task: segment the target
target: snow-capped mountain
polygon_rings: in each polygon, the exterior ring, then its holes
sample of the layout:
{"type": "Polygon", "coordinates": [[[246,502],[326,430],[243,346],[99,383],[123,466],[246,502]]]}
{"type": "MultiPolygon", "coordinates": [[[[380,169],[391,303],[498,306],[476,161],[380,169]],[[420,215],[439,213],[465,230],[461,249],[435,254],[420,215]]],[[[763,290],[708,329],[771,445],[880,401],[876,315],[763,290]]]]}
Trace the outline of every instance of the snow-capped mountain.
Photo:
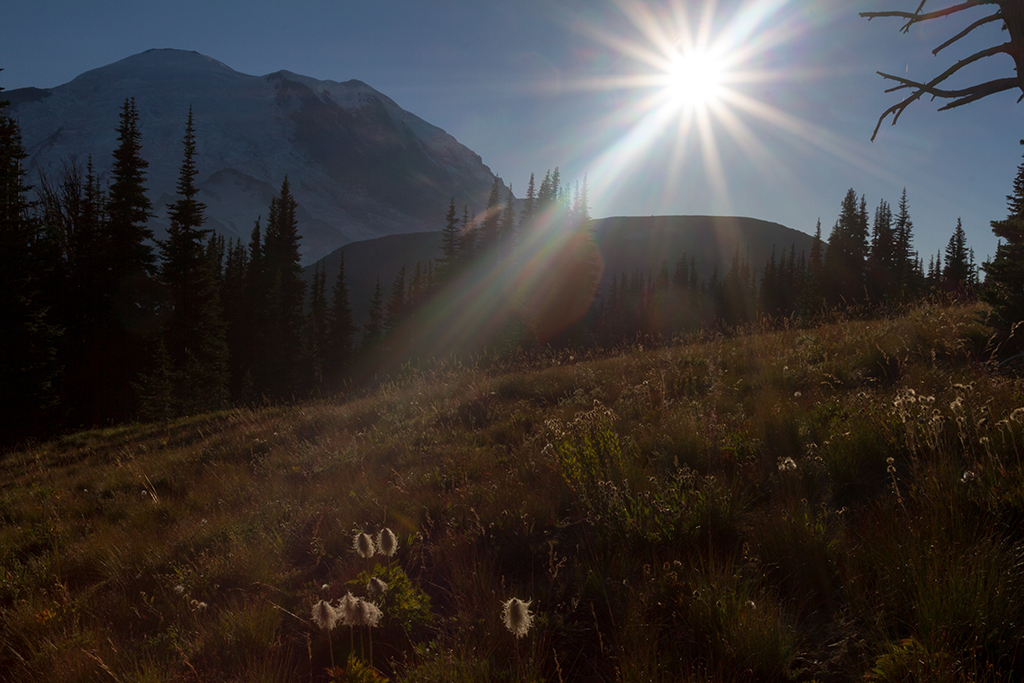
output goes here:
{"type": "Polygon", "coordinates": [[[85,73],[66,84],[47,90],[28,88],[3,92],[12,105],[7,112],[18,120],[28,157],[30,181],[41,171],[56,177],[65,161],[84,165],[90,155],[102,180],[110,170],[121,106],[127,97],[134,97],[139,111],[144,157],[149,163],[147,183],[157,216],[152,223],[159,235],[166,224],[166,205],[175,200],[175,188],[182,157],[182,139],[190,105],[194,115],[201,200],[207,204],[207,226],[225,235],[247,241],[257,217],[264,215],[286,174],[298,204],[303,262],[311,262],[349,242],[398,233],[440,229],[451,197],[472,208],[484,206],[495,176],[478,156],[441,129],[400,108],[395,102],[359,80],[323,81],[284,71],[262,76],[244,75],[213,59],[194,52],[166,49],[151,50],[85,73]]]}

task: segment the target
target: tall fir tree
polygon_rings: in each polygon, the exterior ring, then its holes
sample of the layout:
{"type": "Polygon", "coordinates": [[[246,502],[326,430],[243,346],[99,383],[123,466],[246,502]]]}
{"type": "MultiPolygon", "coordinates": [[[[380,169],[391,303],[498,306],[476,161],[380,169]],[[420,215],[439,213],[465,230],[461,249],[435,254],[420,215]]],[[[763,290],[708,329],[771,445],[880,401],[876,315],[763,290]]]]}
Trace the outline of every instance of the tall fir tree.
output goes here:
{"type": "Polygon", "coordinates": [[[894,246],[896,287],[902,300],[918,295],[923,285],[919,258],[913,247],[913,225],[909,212],[909,204],[905,187],[902,193],[894,223],[894,246]]]}
{"type": "Polygon", "coordinates": [[[516,214],[514,204],[514,197],[512,189],[510,185],[507,191],[498,227],[498,237],[499,241],[513,241],[516,229],[516,214]]]}
{"type": "Polygon", "coordinates": [[[65,369],[62,393],[68,420],[75,425],[95,424],[97,416],[94,406],[94,394],[105,382],[104,359],[106,355],[105,345],[110,337],[108,327],[113,290],[107,258],[109,252],[105,228],[106,196],[101,186],[90,156],[81,183],[81,196],[71,232],[67,236],[66,284],[60,317],[66,329],[66,343],[61,346],[65,369]]]}
{"type": "Polygon", "coordinates": [[[237,338],[237,346],[230,347],[229,352],[233,369],[231,383],[237,388],[236,399],[244,403],[252,403],[266,394],[268,381],[269,349],[272,343],[272,334],[276,327],[275,319],[271,314],[270,292],[272,284],[265,255],[264,240],[260,218],[254,221],[247,249],[248,253],[242,298],[243,302],[238,322],[240,331],[237,338]]]}
{"type": "Polygon", "coordinates": [[[383,328],[385,336],[392,334],[400,323],[407,307],[405,284],[407,266],[403,265],[395,277],[388,300],[385,305],[383,323],[383,328]]]}
{"type": "Polygon", "coordinates": [[[344,251],[340,251],[339,269],[333,290],[331,304],[328,314],[328,336],[325,348],[325,375],[328,382],[335,385],[350,368],[353,351],[353,345],[358,329],[355,324],[350,299],[345,269],[344,251]]]}
{"type": "Polygon", "coordinates": [[[863,198],[858,202],[855,191],[851,188],[847,193],[842,203],[840,215],[830,235],[823,261],[823,281],[828,303],[833,306],[848,305],[859,302],[864,298],[865,276],[865,264],[868,248],[868,225],[866,203],[863,198]]]}
{"type": "Polygon", "coordinates": [[[365,351],[372,349],[379,343],[383,333],[383,301],[379,276],[375,284],[375,288],[369,304],[368,317],[368,321],[364,326],[364,334],[361,348],[365,351]]]}
{"type": "Polygon", "coordinates": [[[26,158],[18,123],[4,112],[7,103],[0,100],[0,293],[0,422],[0,441],[9,443],[45,428],[57,404],[57,383],[59,376],[57,345],[61,331],[50,319],[50,309],[41,292],[41,282],[55,264],[44,263],[41,248],[41,226],[31,215],[22,161],[26,158]]]}
{"type": "Polygon", "coordinates": [[[1002,356],[1007,357],[1024,351],[1024,162],[1022,162],[1013,183],[1012,193],[1006,197],[1008,212],[1007,219],[991,222],[993,232],[1000,240],[992,260],[982,265],[986,276],[981,292],[981,298],[990,304],[992,310],[989,320],[1000,341],[999,351],[1002,356]]]}
{"type": "Polygon", "coordinates": [[[476,248],[481,253],[489,251],[498,241],[500,236],[501,218],[503,207],[501,199],[501,180],[496,176],[493,182],[483,220],[479,227],[476,248]]]}
{"type": "Polygon", "coordinates": [[[896,235],[893,223],[891,210],[888,203],[882,198],[876,210],[872,227],[870,249],[866,265],[866,285],[869,298],[876,303],[889,300],[897,295],[897,270],[896,235]]]}
{"type": "Polygon", "coordinates": [[[298,227],[296,215],[298,206],[291,193],[288,178],[284,178],[279,194],[271,200],[266,229],[263,258],[270,286],[268,290],[271,338],[270,343],[265,350],[267,363],[267,389],[271,395],[280,398],[293,398],[303,385],[302,368],[302,357],[304,322],[305,284],[301,276],[298,227]]]}
{"type": "Polygon", "coordinates": [[[557,188],[553,188],[551,174],[549,169],[542,180],[537,193],[537,199],[535,209],[535,213],[542,213],[548,210],[557,195],[557,188]]]}
{"type": "Polygon", "coordinates": [[[106,231],[106,260],[111,278],[111,308],[105,323],[109,338],[104,346],[108,354],[102,361],[104,384],[96,387],[94,398],[102,419],[122,420],[131,417],[138,409],[136,386],[143,372],[149,371],[155,348],[159,293],[155,280],[156,262],[152,247],[153,233],[147,223],[153,215],[145,184],[148,163],[141,155],[142,145],[138,111],[134,98],[127,98],[123,104],[117,129],[119,145],[113,154],[112,181],[108,189],[106,231]]]}
{"type": "Polygon", "coordinates": [[[244,377],[247,366],[243,363],[245,346],[249,340],[246,324],[250,312],[248,302],[246,285],[249,267],[249,258],[247,250],[239,238],[229,244],[225,263],[221,299],[225,325],[225,338],[228,349],[228,393],[232,400],[240,401],[244,377]]]}
{"type": "Polygon", "coordinates": [[[454,198],[452,196],[446,217],[445,225],[442,230],[441,241],[441,249],[442,255],[439,260],[437,276],[441,282],[445,282],[455,276],[460,264],[462,243],[460,227],[456,211],[454,198]]]}
{"type": "Polygon", "coordinates": [[[189,414],[216,409],[225,406],[228,396],[228,350],[220,292],[221,263],[223,243],[211,230],[202,228],[205,222],[205,205],[198,200],[195,132],[193,115],[190,107],[183,140],[183,158],[176,190],[180,198],[168,206],[169,225],[167,238],[159,243],[161,259],[160,278],[169,299],[169,310],[163,323],[163,350],[170,364],[174,413],[189,414]]]}
{"type": "Polygon", "coordinates": [[[325,356],[329,333],[328,312],[328,306],[326,296],[326,273],[318,261],[315,266],[310,291],[306,329],[304,358],[307,365],[304,373],[314,387],[322,386],[325,376],[325,356]]]}
{"type": "Polygon", "coordinates": [[[537,196],[535,181],[535,175],[531,173],[526,193],[522,203],[519,219],[519,233],[521,233],[532,224],[536,212],[537,196]]]}
{"type": "Polygon", "coordinates": [[[947,244],[945,251],[945,267],[943,271],[940,286],[942,290],[959,297],[965,297],[970,293],[972,276],[971,257],[966,242],[966,235],[960,218],[958,218],[956,227],[947,244]]]}

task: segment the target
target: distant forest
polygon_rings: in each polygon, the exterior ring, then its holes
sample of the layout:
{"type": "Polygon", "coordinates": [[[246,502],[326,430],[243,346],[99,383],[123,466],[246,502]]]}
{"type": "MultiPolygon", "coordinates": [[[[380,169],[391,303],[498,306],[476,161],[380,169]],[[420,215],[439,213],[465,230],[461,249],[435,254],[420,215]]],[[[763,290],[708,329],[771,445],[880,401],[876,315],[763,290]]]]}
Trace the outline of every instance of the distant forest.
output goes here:
{"type": "Polygon", "coordinates": [[[73,429],[141,419],[158,420],[262,401],[288,401],[339,390],[375,358],[398,352],[397,335],[449,289],[474,285],[465,274],[475,268],[525,274],[537,234],[558,235],[567,264],[554,290],[583,289],[584,303],[535,296],[506,320],[501,344],[518,348],[547,344],[608,347],[642,338],[667,338],[704,329],[728,329],[765,319],[812,318],[824,311],[854,307],[864,310],[906,304],[938,291],[962,298],[974,296],[978,271],[959,222],[944,251],[929,257],[927,268],[913,247],[913,228],[905,189],[895,213],[883,199],[870,217],[865,198],[849,189],[828,239],[822,239],[820,222],[809,254],[784,244],[765,264],[752,264],[738,248],[727,271],[697,272],[701,264],[686,256],[652,271],[616,274],[600,289],[593,268],[588,185],[564,186],[557,168],[536,185],[532,175],[524,199],[515,202],[496,177],[487,206],[477,213],[452,201],[443,222],[436,259],[404,268],[389,286],[378,280],[369,307],[368,323],[356,326],[344,264],[331,284],[317,266],[310,287],[301,278],[296,202],[285,177],[263,221],[255,219],[249,242],[227,241],[204,227],[204,205],[197,199],[194,128],[191,110],[185,123],[176,202],[154,208],[146,195],[146,169],[135,101],[128,98],[121,109],[111,180],[102,188],[91,160],[82,168],[68,161],[58,177],[44,177],[32,188],[21,165],[26,156],[17,122],[0,112],[0,315],[1,443],[73,429]],[[166,238],[157,241],[147,222],[164,210],[171,224],[166,238]],[[545,322],[560,315],[572,318],[564,326],[545,322]]]}

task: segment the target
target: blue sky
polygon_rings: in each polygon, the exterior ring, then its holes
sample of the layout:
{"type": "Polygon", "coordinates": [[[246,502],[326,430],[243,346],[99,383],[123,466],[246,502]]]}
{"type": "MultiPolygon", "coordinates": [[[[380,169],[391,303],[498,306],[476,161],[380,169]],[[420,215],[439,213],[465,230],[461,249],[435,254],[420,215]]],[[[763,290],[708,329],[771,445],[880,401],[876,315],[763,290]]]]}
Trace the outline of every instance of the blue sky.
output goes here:
{"type": "MultiPolygon", "coordinates": [[[[84,72],[151,48],[168,47],[200,51],[243,73],[260,75],[284,69],[324,80],[360,79],[470,147],[522,197],[530,174],[560,166],[563,180],[589,180],[593,215],[730,214],[758,217],[812,233],[819,217],[826,237],[848,187],[865,196],[872,213],[881,198],[894,205],[907,187],[917,246],[925,259],[944,247],[960,216],[979,262],[995,250],[989,222],[1006,216],[1005,198],[1021,160],[1024,110],[1010,91],[954,111],[938,112],[939,102],[917,101],[892,128],[887,120],[874,143],[869,140],[880,113],[900,99],[875,72],[881,70],[927,80],[979,47],[1005,40],[994,27],[933,57],[931,50],[986,11],[982,9],[900,33],[899,19],[861,20],[858,11],[917,8],[918,0],[650,0],[420,0],[178,1],[174,2],[37,0],[8,4],[0,30],[0,87],[55,87],[84,72]],[[697,114],[665,106],[662,63],[666,45],[685,45],[689,39],[711,43],[728,65],[726,86],[733,95],[697,114]]],[[[1014,75],[1012,61],[1001,54],[965,74],[960,83],[1014,75]]],[[[936,9],[951,3],[929,0],[936,9]]]]}

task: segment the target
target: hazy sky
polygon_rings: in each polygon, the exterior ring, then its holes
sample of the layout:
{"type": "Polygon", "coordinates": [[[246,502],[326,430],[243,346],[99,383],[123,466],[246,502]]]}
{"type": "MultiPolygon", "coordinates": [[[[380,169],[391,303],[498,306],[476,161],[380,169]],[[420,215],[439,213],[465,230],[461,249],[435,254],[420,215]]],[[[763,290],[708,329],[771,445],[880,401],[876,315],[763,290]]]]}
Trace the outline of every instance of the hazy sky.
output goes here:
{"type": "MultiPolygon", "coordinates": [[[[810,234],[819,218],[826,238],[848,187],[866,196],[871,213],[883,198],[895,207],[906,186],[918,249],[925,258],[944,247],[960,216],[979,262],[995,251],[989,221],[1006,217],[1006,196],[1024,152],[1024,105],[1015,104],[1020,92],[1003,93],[953,111],[937,112],[940,102],[915,102],[894,128],[886,121],[874,143],[869,141],[880,113],[900,99],[875,72],[880,70],[920,79],[931,78],[974,50],[1006,40],[996,26],[981,30],[976,38],[932,55],[931,50],[989,11],[984,8],[900,33],[900,19],[861,20],[858,11],[889,9],[915,10],[919,0],[476,0],[315,0],[271,1],[23,0],[6,4],[0,29],[0,88],[55,87],[80,74],[153,47],[197,50],[243,73],[262,75],[283,69],[325,80],[360,79],[469,146],[522,197],[530,175],[560,166],[564,181],[588,179],[594,216],[668,214],[735,214],[775,221],[810,234]],[[699,110],[667,103],[664,76],[668,53],[694,43],[712,45],[727,81],[721,100],[699,110]]],[[[1013,75],[1013,61],[1001,54],[975,67],[954,85],[1013,75]]],[[[936,9],[952,2],[929,0],[936,9]]]]}

